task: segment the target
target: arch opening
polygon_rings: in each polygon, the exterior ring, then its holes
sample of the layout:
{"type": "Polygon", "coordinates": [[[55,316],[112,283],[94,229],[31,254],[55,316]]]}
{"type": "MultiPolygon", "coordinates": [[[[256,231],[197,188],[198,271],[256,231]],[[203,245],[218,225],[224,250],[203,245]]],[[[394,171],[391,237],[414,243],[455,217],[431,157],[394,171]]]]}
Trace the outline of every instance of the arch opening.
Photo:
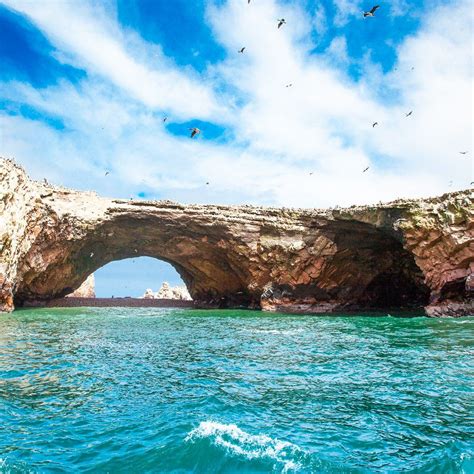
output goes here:
{"type": "Polygon", "coordinates": [[[138,257],[112,261],[100,268],[94,272],[95,286],[95,293],[98,298],[125,297],[139,298],[144,296],[148,289],[156,295],[165,283],[171,288],[185,289],[187,294],[188,291],[185,283],[174,267],[169,263],[159,259],[151,257],[138,257]]]}

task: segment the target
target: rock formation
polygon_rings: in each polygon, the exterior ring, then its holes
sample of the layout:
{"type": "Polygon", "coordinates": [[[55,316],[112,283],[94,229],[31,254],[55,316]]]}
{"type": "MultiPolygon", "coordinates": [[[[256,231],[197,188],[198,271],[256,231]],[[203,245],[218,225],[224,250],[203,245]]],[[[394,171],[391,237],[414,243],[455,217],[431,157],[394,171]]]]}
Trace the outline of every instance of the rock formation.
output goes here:
{"type": "Polygon", "coordinates": [[[171,287],[168,282],[164,282],[159,290],[155,294],[151,289],[147,289],[144,294],[142,298],[147,299],[162,299],[183,300],[190,301],[192,299],[186,287],[180,286],[171,287]]]}
{"type": "Polygon", "coordinates": [[[167,201],[130,201],[102,198],[91,192],[78,192],[30,180],[21,168],[10,160],[0,160],[0,310],[11,311],[15,305],[44,301],[63,296],[75,290],[95,270],[114,260],[139,256],[151,256],[171,263],[181,275],[197,307],[236,307],[259,308],[270,311],[292,311],[319,313],[377,308],[425,306],[429,316],[474,314],[473,294],[474,246],[474,210],[472,189],[425,200],[400,200],[387,204],[353,207],[344,209],[306,210],[266,208],[245,206],[183,205],[167,201]]]}
{"type": "Polygon", "coordinates": [[[71,293],[65,296],[68,297],[81,298],[96,298],[95,289],[95,283],[94,274],[91,274],[82,284],[78,289],[71,293]]]}

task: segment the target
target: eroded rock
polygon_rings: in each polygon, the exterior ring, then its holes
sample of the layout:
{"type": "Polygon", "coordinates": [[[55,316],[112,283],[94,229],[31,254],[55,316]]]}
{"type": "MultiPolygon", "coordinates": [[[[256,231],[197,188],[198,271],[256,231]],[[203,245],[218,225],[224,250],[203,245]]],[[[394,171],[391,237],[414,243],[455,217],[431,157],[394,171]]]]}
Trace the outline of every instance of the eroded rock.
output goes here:
{"type": "Polygon", "coordinates": [[[31,181],[20,167],[10,160],[0,160],[0,310],[11,311],[14,305],[34,301],[47,301],[73,292],[95,270],[114,260],[140,256],[152,256],[171,263],[181,275],[196,305],[200,307],[247,307],[275,311],[328,312],[374,308],[426,306],[431,315],[457,315],[472,314],[472,276],[474,265],[473,195],[471,189],[426,200],[402,200],[374,206],[354,206],[348,209],[310,210],[284,209],[243,206],[182,205],[168,201],[131,201],[101,198],[94,193],[73,191],[31,181]]]}
{"type": "Polygon", "coordinates": [[[95,281],[94,274],[91,274],[81,285],[78,289],[71,293],[65,296],[76,298],[96,298],[95,289],[95,281]]]}

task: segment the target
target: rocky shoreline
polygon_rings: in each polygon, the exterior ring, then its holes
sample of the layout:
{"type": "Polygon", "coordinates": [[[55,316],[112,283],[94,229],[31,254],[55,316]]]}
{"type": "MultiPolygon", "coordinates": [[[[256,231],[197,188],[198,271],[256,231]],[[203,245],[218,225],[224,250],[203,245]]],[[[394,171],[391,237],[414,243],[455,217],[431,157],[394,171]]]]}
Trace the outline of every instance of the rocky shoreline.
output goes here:
{"type": "Polygon", "coordinates": [[[103,198],[92,192],[80,192],[30,180],[23,169],[10,160],[0,160],[0,311],[9,311],[33,301],[46,303],[73,292],[97,269],[111,261],[143,255],[155,257],[173,265],[184,281],[197,308],[255,308],[267,311],[302,312],[314,314],[369,310],[373,308],[397,308],[424,307],[430,316],[457,316],[474,315],[474,202],[472,190],[459,191],[428,199],[400,200],[385,204],[328,209],[296,209],[243,206],[185,205],[167,201],[131,201],[103,198]]]}
{"type": "Polygon", "coordinates": [[[72,297],[66,297],[64,298],[54,299],[50,301],[41,303],[30,303],[25,306],[30,307],[45,307],[49,308],[60,307],[145,307],[168,308],[193,308],[193,302],[188,300],[164,299],[123,298],[94,298],[72,297]]]}

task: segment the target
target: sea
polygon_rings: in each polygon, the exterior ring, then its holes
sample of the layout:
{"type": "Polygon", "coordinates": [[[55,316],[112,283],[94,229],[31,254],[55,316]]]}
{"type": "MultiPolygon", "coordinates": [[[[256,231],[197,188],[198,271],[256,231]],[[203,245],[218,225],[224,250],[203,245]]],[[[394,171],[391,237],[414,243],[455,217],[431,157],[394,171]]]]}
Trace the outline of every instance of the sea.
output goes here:
{"type": "Polygon", "coordinates": [[[254,311],[135,308],[56,308],[20,310],[0,317],[0,473],[421,473],[474,473],[474,318],[437,319],[401,314],[314,316],[263,313],[254,311]]]}

